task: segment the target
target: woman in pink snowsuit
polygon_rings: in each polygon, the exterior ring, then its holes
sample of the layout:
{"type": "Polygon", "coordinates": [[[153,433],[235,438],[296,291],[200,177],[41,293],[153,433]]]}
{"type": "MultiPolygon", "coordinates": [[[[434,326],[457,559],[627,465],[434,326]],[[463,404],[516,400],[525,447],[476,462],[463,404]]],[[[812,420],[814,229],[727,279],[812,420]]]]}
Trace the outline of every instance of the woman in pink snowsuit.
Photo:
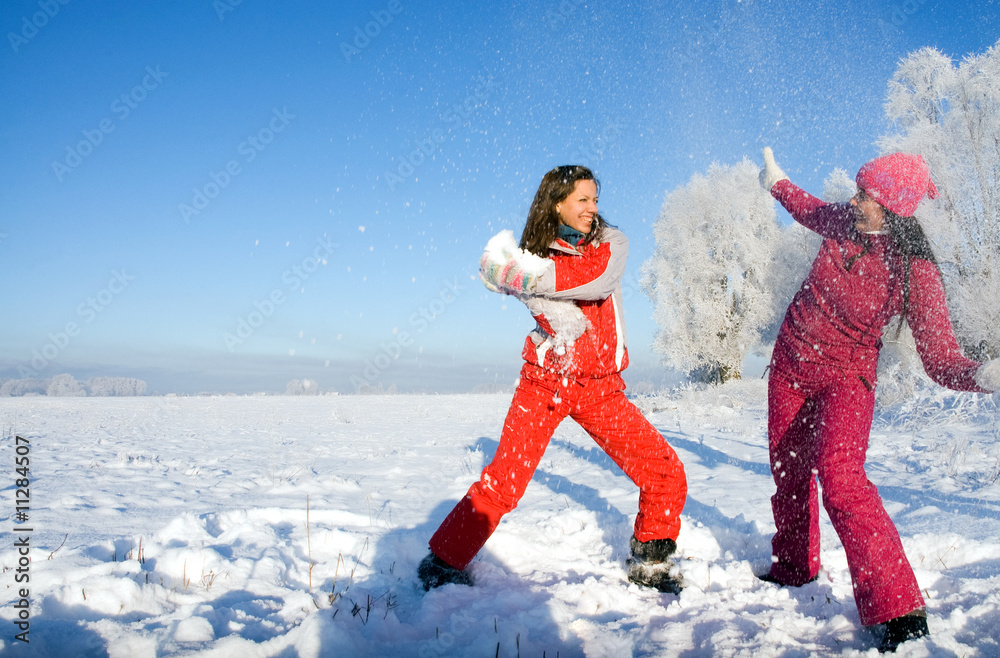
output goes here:
{"type": "Polygon", "coordinates": [[[508,230],[492,239],[481,261],[480,277],[490,290],[516,296],[528,306],[538,326],[526,338],[522,354],[525,361],[504,425],[495,457],[429,540],[431,552],[421,563],[417,572],[426,589],[450,583],[471,584],[466,568],[488,539],[505,514],[513,510],[524,493],[556,427],[567,416],[573,418],[640,488],[639,507],[631,543],[628,576],[634,582],[676,594],[681,589],[681,577],[669,557],[675,552],[681,513],[687,495],[683,465],[662,436],[626,397],[620,373],[628,364],[621,304],[621,283],[629,243],[621,232],[605,223],[597,211],[598,183],[589,169],[581,166],[561,166],[546,173],[538,189],[518,248],[508,230]]]}
{"type": "Polygon", "coordinates": [[[777,490],[771,501],[777,531],[772,540],[773,564],[764,579],[783,585],[800,586],[817,578],[820,568],[817,478],[822,485],[824,505],[846,551],[856,601],[863,625],[887,624],[880,651],[893,651],[901,641],[927,635],[925,604],[895,528],[873,484],[867,478],[864,466],[874,408],[877,365],[883,330],[894,316],[900,315],[910,326],[926,373],[940,385],[960,391],[986,392],[1000,387],[1000,360],[984,365],[963,357],[951,327],[941,277],[927,240],[913,215],[924,195],[938,196],[922,157],[896,153],[865,164],[857,174],[858,194],[847,204],[827,204],[793,185],[776,164],[768,147],[760,181],[798,222],[825,238],[806,280],[793,298],[779,332],[770,365],[768,434],[771,469],[777,490]]]}

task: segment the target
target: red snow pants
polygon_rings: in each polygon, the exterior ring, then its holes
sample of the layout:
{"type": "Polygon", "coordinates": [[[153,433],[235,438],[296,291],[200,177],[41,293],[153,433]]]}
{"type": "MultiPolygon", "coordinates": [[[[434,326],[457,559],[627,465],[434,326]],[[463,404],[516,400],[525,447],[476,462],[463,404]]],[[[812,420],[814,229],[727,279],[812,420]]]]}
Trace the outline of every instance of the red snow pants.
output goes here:
{"type": "Polygon", "coordinates": [[[874,409],[874,393],[859,376],[848,376],[826,381],[821,385],[797,384],[773,369],[769,381],[769,448],[772,473],[777,489],[771,503],[777,531],[772,541],[773,563],[769,575],[785,585],[802,585],[818,574],[820,567],[820,550],[817,478],[822,486],[824,506],[846,552],[856,602],[863,625],[876,625],[924,606],[917,582],[904,553],[897,530],[885,510],[876,488],[868,479],[864,467],[874,409]]]}
{"type": "Polygon", "coordinates": [[[639,508],[633,533],[640,542],[665,538],[676,539],[680,529],[680,514],[686,500],[687,484],[682,463],[663,437],[624,395],[624,383],[619,375],[571,381],[565,386],[557,386],[563,379],[526,363],[506,417],[498,447],[492,462],[483,469],[481,477],[446,518],[430,540],[430,549],[440,558],[454,567],[464,570],[493,533],[503,516],[514,509],[521,498],[556,428],[567,415],[580,425],[640,489],[639,508]]]}

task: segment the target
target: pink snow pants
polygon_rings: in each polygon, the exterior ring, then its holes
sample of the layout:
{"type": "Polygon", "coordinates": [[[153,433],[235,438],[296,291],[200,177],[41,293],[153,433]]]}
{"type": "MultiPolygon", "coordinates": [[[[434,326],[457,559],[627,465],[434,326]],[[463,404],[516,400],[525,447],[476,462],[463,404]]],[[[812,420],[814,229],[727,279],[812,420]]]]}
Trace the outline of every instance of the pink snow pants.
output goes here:
{"type": "Polygon", "coordinates": [[[914,575],[904,553],[897,530],[885,510],[875,486],[868,480],[864,467],[874,407],[874,393],[858,376],[847,376],[821,386],[797,385],[773,369],[769,381],[769,446],[772,475],[778,489],[771,501],[777,531],[771,543],[774,560],[769,574],[779,582],[789,585],[803,585],[818,574],[820,566],[817,478],[822,486],[824,506],[845,549],[861,623],[867,626],[879,624],[925,605],[914,575]]]}
{"type": "Polygon", "coordinates": [[[481,476],[443,522],[430,541],[430,549],[440,558],[456,568],[465,569],[493,533],[503,516],[514,509],[524,493],[556,427],[568,415],[580,425],[640,489],[639,507],[633,534],[641,541],[666,538],[676,539],[680,529],[680,514],[686,500],[687,484],[682,463],[663,437],[624,395],[624,384],[619,375],[573,381],[558,388],[559,402],[554,401],[560,379],[549,375],[535,366],[526,364],[506,418],[496,454],[481,476]]]}

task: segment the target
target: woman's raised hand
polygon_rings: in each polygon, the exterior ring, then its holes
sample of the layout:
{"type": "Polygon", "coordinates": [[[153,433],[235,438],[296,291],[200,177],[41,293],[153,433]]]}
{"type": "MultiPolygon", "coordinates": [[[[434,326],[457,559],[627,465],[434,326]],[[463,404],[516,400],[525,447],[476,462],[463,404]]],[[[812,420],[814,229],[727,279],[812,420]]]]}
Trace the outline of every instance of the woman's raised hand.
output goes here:
{"type": "Polygon", "coordinates": [[[977,385],[984,389],[995,392],[1000,390],[1000,357],[985,363],[976,370],[975,379],[977,385]]]}
{"type": "Polygon", "coordinates": [[[481,258],[479,276],[485,287],[494,292],[514,295],[531,294],[535,289],[537,282],[537,276],[527,270],[513,257],[505,261],[494,258],[488,253],[484,253],[481,258]]]}
{"type": "Polygon", "coordinates": [[[552,266],[551,262],[523,251],[517,245],[510,230],[506,230],[499,233],[490,240],[480,260],[479,278],[489,290],[499,293],[515,295],[530,295],[535,291],[540,276],[552,266]]]}
{"type": "Polygon", "coordinates": [[[788,180],[788,176],[785,173],[777,164],[774,159],[773,152],[770,147],[763,148],[764,167],[759,173],[759,181],[763,188],[769,192],[774,185],[781,180],[788,180]]]}

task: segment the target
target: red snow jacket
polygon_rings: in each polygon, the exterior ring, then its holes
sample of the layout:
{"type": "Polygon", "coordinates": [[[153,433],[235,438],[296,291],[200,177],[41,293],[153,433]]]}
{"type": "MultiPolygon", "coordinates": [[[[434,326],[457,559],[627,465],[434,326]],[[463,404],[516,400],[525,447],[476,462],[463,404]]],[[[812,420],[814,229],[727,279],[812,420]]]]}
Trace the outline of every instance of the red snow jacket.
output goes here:
{"type": "Polygon", "coordinates": [[[537,323],[536,327],[526,338],[522,354],[525,361],[557,374],[574,378],[602,377],[624,370],[628,364],[622,303],[621,279],[624,273],[628,250],[628,239],[617,228],[605,227],[599,239],[578,248],[558,238],[551,244],[548,256],[555,264],[554,277],[542,276],[535,291],[540,299],[573,301],[587,319],[587,330],[566,350],[559,349],[554,340],[555,332],[544,311],[544,303],[527,303],[537,323]]]}
{"type": "MultiPolygon", "coordinates": [[[[790,304],[779,333],[772,358],[772,367],[798,381],[816,383],[837,375],[862,377],[870,389],[874,386],[882,333],[892,317],[902,313],[905,269],[903,258],[888,235],[862,235],[853,227],[854,213],[850,204],[827,204],[785,180],[774,185],[770,192],[800,224],[821,235],[824,239],[809,274],[790,304]]],[[[950,322],[942,281],[936,265],[926,260],[914,258],[911,262],[910,299],[906,317],[925,371],[938,384],[955,390],[985,392],[974,383],[974,374],[981,364],[967,358],[961,353],[950,322]]]]}

